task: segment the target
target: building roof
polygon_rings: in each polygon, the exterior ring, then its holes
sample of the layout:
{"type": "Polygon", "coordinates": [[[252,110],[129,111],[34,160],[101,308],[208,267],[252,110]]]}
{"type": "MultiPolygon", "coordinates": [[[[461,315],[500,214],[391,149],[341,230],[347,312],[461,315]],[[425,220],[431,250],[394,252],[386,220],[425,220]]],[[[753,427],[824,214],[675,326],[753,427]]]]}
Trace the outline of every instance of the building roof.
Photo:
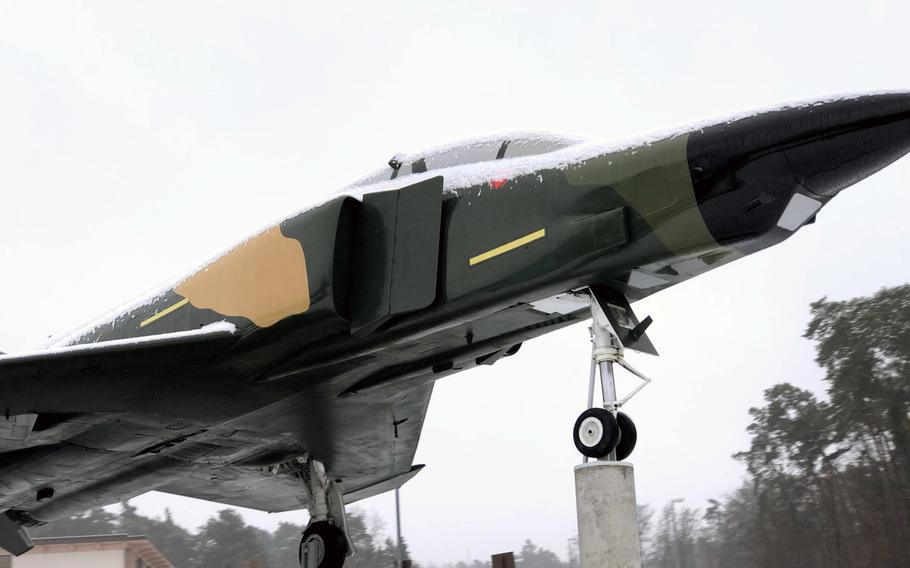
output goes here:
{"type": "Polygon", "coordinates": [[[60,552],[72,552],[108,549],[120,549],[133,552],[137,557],[142,559],[144,564],[150,568],[176,568],[145,536],[120,534],[104,535],[69,536],[61,537],[37,537],[32,539],[35,548],[25,554],[38,554],[60,552]]]}
{"type": "Polygon", "coordinates": [[[32,542],[36,545],[46,545],[67,544],[84,543],[107,542],[122,542],[148,540],[147,537],[139,535],[115,534],[108,534],[104,535],[93,535],[71,536],[49,537],[33,537],[32,542]]]}

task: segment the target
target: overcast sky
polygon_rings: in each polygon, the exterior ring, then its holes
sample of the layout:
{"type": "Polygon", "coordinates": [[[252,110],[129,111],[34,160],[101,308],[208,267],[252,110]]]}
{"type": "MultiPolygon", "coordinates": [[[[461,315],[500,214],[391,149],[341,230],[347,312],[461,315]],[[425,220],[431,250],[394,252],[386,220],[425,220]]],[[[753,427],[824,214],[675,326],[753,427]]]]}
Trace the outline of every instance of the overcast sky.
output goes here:
{"type": "MultiPolygon", "coordinates": [[[[1,3],[0,19],[0,351],[23,350],[53,333],[82,323],[194,264],[249,232],[327,195],[385,163],[394,153],[499,130],[538,129],[610,140],[787,100],[881,89],[910,89],[908,6],[905,1],[829,2],[560,2],[504,2],[258,3],[1,3]]],[[[730,456],[747,445],[748,407],[760,403],[763,390],[781,380],[821,390],[812,345],[802,338],[810,302],[824,296],[843,299],[909,281],[907,210],[910,205],[910,158],[845,192],[821,212],[817,223],[776,248],[748,257],[638,303],[637,311],[656,320],[649,332],[662,355],[658,358],[632,354],[629,361],[657,379],[627,409],[639,427],[639,445],[633,457],[639,501],[658,508],[676,496],[697,507],[739,484],[743,470],[730,456]]],[[[404,532],[418,561],[443,562],[519,548],[526,537],[565,556],[566,540],[576,532],[572,467],[581,460],[571,442],[571,426],[585,404],[589,349],[586,325],[578,325],[526,344],[518,356],[438,382],[417,457],[427,468],[402,490],[404,532]]],[[[195,528],[220,506],[152,493],[135,500],[144,513],[159,513],[168,505],[184,525],[195,528]]],[[[273,515],[243,511],[249,522],[271,529],[281,520],[306,521],[305,513],[273,515]]],[[[391,493],[359,504],[394,525],[391,493]]]]}

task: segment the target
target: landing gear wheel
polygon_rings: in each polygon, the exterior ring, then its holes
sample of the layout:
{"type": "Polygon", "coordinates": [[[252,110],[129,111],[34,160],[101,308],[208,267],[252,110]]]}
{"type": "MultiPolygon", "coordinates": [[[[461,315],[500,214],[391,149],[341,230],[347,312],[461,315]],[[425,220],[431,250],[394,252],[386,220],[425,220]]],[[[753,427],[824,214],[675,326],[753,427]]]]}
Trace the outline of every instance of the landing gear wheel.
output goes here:
{"type": "Polygon", "coordinates": [[[299,550],[299,560],[301,568],[342,568],[346,557],[347,547],[344,535],[340,529],[325,521],[318,521],[310,524],[303,533],[299,550]]]}
{"type": "Polygon", "coordinates": [[[637,430],[635,424],[627,415],[622,412],[618,412],[616,418],[621,435],[620,440],[615,450],[617,461],[622,461],[629,457],[635,447],[637,440],[637,430]]]}
{"type": "Polygon", "coordinates": [[[605,457],[611,453],[620,441],[620,429],[616,419],[612,413],[603,408],[590,408],[582,413],[577,420],[573,432],[573,437],[575,445],[579,452],[588,457],[597,459],[605,457]]]}

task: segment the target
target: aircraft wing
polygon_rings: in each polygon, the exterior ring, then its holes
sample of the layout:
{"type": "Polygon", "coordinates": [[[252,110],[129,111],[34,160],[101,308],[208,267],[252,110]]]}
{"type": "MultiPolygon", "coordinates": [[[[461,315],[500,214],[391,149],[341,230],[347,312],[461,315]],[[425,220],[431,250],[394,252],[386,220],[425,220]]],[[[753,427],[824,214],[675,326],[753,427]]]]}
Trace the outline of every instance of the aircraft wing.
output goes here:
{"type": "Polygon", "coordinates": [[[289,475],[275,475],[268,472],[266,468],[228,465],[215,469],[197,468],[173,478],[165,484],[154,489],[168,493],[211,501],[227,505],[244,507],[269,512],[280,512],[300,509],[306,506],[304,486],[301,480],[289,475]]]}
{"type": "MultiPolygon", "coordinates": [[[[322,460],[334,476],[344,480],[340,488],[346,503],[352,503],[399,487],[420,471],[421,465],[412,465],[433,387],[427,383],[390,398],[367,395],[345,398],[313,398],[303,395],[290,397],[262,410],[256,420],[241,426],[254,430],[265,427],[288,432],[293,440],[306,440],[307,449],[322,460]]],[[[292,461],[276,467],[270,454],[273,447],[264,447],[261,454],[253,454],[247,459],[225,465],[199,463],[155,487],[156,490],[233,505],[274,512],[299,509],[306,506],[302,482],[290,469],[292,461]]],[[[294,444],[282,447],[285,456],[293,451],[294,444]]]]}
{"type": "MultiPolygon", "coordinates": [[[[226,466],[218,468],[215,474],[206,469],[199,469],[176,478],[164,485],[156,487],[158,491],[215,502],[227,505],[243,507],[275,513],[302,509],[307,506],[303,482],[294,476],[271,473],[264,468],[260,469],[238,466],[226,466]]],[[[350,504],[400,487],[423,469],[424,465],[414,465],[405,473],[365,484],[355,482],[349,487],[347,483],[341,488],[345,504],[350,504]]]]}
{"type": "Polygon", "coordinates": [[[238,339],[235,325],[220,321],[195,330],[63,347],[50,350],[0,356],[0,411],[7,417],[42,413],[119,412],[147,409],[148,399],[170,389],[179,388],[188,374],[189,362],[198,370],[200,364],[222,353],[238,339]]]}

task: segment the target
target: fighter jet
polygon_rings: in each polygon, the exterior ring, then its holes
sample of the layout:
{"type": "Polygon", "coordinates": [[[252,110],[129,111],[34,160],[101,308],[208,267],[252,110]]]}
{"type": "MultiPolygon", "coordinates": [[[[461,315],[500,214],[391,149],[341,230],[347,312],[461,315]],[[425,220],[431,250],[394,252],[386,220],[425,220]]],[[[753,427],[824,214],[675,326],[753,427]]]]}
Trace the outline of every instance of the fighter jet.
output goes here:
{"type": "MultiPolygon", "coordinates": [[[[607,145],[541,135],[511,135],[482,139],[392,159],[384,168],[320,204],[286,218],[154,294],[52,342],[44,350],[0,356],[0,546],[17,555],[30,549],[27,528],[154,490],[269,511],[309,509],[311,520],[301,541],[301,557],[308,567],[338,568],[353,550],[345,531],[344,505],[402,486],[422,468],[412,462],[435,381],[513,355],[530,339],[594,317],[596,361],[621,362],[622,348],[656,353],[631,303],[782,241],[812,222],[832,197],[910,152],[910,93],[889,93],[790,105],[621,145],[607,145]]],[[[634,427],[613,395],[604,408],[586,409],[573,430],[574,443],[587,457],[623,459],[634,446],[634,427]]]]}

